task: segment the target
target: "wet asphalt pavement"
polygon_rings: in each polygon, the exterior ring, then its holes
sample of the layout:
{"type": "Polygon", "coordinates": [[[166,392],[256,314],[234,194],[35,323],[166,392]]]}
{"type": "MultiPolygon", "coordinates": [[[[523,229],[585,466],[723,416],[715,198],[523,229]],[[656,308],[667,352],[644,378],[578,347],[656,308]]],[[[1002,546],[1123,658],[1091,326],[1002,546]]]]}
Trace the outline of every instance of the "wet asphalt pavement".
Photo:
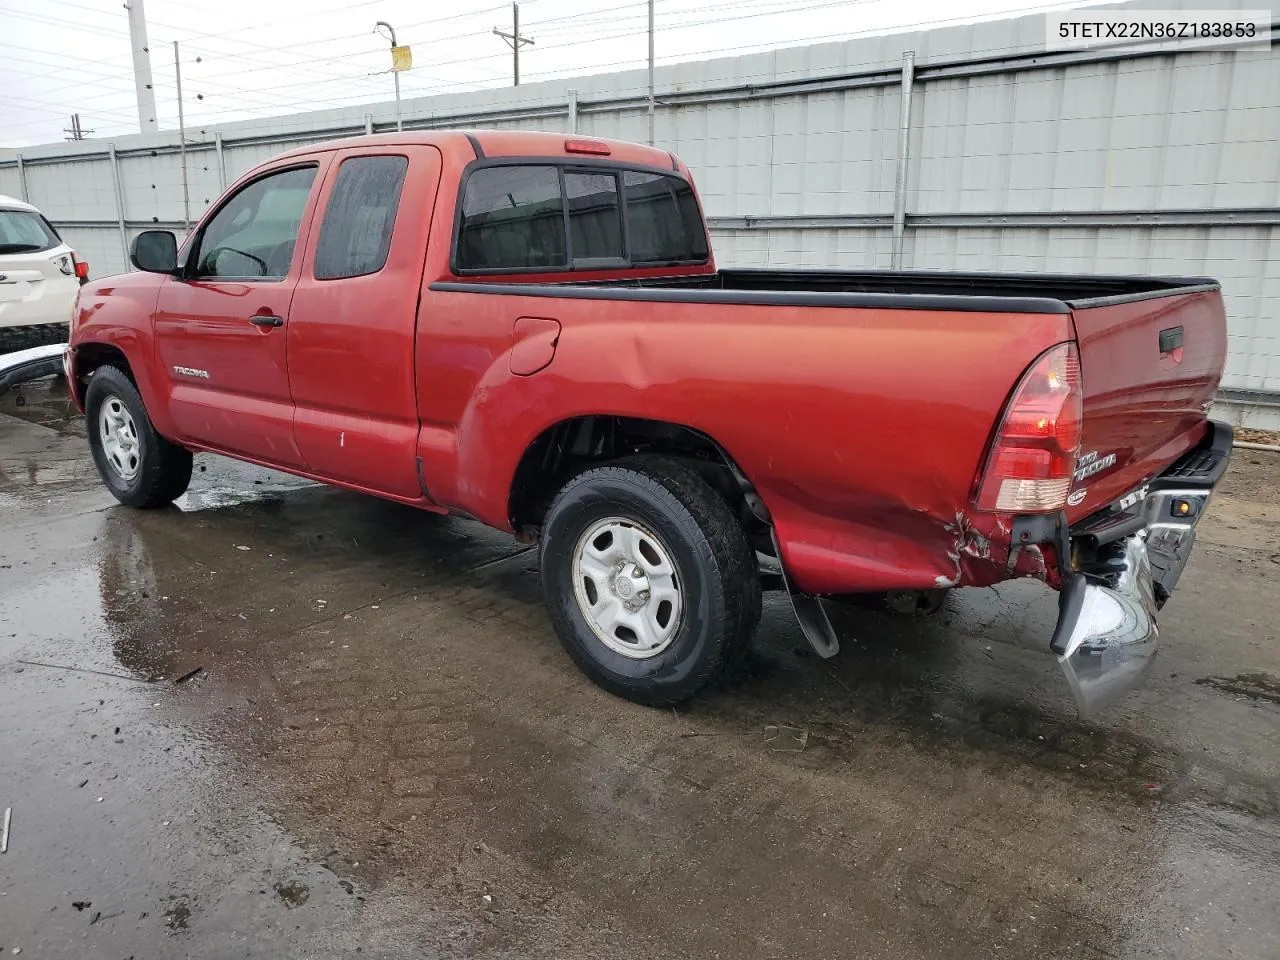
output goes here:
{"type": "Polygon", "coordinates": [[[0,951],[29,958],[435,957],[556,958],[1279,957],[1280,941],[1280,455],[1241,451],[1201,530],[1196,556],[1162,618],[1162,652],[1147,686],[1096,722],[1077,722],[1054,662],[1039,652],[1055,619],[1055,597],[1033,582],[956,593],[932,619],[833,606],[844,653],[828,663],[806,655],[784,603],[771,594],[749,669],[680,710],[654,711],[613,698],[587,682],[561,650],[543,613],[533,553],[493,531],[203,455],[190,491],[174,509],[143,513],[117,506],[96,479],[79,422],[51,384],[27,387],[25,407],[0,397],[0,807],[14,808],[9,852],[0,857],[0,951]]]}

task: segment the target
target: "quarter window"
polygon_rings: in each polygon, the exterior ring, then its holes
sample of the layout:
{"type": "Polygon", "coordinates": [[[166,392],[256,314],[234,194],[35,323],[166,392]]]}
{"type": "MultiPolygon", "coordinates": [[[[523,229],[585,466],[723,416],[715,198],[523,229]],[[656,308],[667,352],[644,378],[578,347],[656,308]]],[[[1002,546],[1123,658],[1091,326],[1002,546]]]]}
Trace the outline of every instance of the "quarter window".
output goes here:
{"type": "Polygon", "coordinates": [[[637,263],[705,260],[708,254],[701,216],[691,187],[686,181],[673,177],[641,171],[627,171],[623,174],[624,192],[626,198],[631,260],[637,263]]]}
{"type": "Polygon", "coordinates": [[[195,275],[202,278],[283,279],[288,273],[316,169],[312,166],[282,171],[253,181],[231,197],[206,225],[200,238],[195,275]]]}
{"type": "Polygon", "coordinates": [[[564,217],[558,169],[552,166],[502,166],[477,170],[466,181],[456,260],[460,269],[564,268],[567,264],[564,217]]]}
{"type": "Polygon", "coordinates": [[[386,264],[408,161],[404,156],[351,157],[342,163],[328,201],[316,248],[314,276],[321,280],[347,278],[377,273],[386,264]]]}

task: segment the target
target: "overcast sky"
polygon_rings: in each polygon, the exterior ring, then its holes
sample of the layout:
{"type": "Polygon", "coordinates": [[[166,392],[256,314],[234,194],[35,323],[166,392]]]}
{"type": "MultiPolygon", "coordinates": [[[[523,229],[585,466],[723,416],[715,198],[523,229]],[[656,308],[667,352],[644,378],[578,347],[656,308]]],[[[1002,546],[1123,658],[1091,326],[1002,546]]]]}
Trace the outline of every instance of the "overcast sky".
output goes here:
{"type": "MultiPolygon", "coordinates": [[[[375,21],[386,20],[396,28],[399,42],[412,48],[415,68],[401,76],[404,97],[510,84],[511,54],[504,41],[490,32],[496,26],[511,30],[512,5],[485,0],[217,0],[144,0],[161,128],[177,128],[173,40],[180,40],[185,110],[188,127],[392,98],[388,43],[373,32],[375,21]]],[[[121,0],[0,0],[0,147],[60,141],[74,111],[94,138],[138,132],[126,9],[121,0]]],[[[1068,4],[1027,0],[656,0],[656,51],[659,64],[742,53],[879,32],[1030,12],[1068,4]]],[[[521,54],[521,82],[644,66],[647,55],[647,0],[522,0],[520,32],[535,39],[521,54]]]]}

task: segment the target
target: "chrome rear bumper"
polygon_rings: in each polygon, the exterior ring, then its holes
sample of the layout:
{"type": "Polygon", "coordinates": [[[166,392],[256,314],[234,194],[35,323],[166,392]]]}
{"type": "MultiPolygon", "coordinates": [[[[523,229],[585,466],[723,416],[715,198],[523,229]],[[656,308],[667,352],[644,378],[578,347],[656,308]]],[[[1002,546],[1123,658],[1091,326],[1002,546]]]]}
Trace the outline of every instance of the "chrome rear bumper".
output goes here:
{"type": "Polygon", "coordinates": [[[1093,519],[1071,533],[1072,541],[1090,539],[1090,560],[1082,569],[1065,576],[1061,592],[1058,623],[1050,647],[1058,659],[1082,718],[1091,717],[1137,686],[1156,655],[1159,636],[1156,615],[1183,572],[1195,540],[1195,529],[1230,458],[1232,430],[1228,425],[1213,423],[1205,442],[1134,496],[1123,498],[1129,507],[1093,519]]]}
{"type": "MultiPolygon", "coordinates": [[[[1144,535],[1138,534],[1125,540],[1114,587],[1091,583],[1082,576],[1073,581],[1073,589],[1079,591],[1078,610],[1069,618],[1067,636],[1058,659],[1075,699],[1081,717],[1088,718],[1113,703],[1136,685],[1155,657],[1158,643],[1158,631],[1151,569],[1144,535]]],[[[1065,625],[1060,617],[1059,630],[1065,625]]]]}

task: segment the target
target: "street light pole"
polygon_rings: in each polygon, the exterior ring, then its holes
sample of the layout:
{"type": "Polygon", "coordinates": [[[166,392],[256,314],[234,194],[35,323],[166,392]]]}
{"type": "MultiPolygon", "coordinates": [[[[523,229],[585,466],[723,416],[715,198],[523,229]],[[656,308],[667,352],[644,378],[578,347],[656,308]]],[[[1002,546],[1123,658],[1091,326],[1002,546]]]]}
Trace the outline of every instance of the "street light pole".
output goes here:
{"type": "MultiPolygon", "coordinates": [[[[395,93],[396,113],[396,131],[402,131],[401,102],[399,71],[393,67],[393,73],[395,93]]],[[[397,47],[396,36],[394,29],[390,24],[384,21],[377,21],[374,32],[389,37],[390,43],[393,50],[397,47]],[[387,34],[381,34],[381,28],[386,28],[387,34]]]]}

